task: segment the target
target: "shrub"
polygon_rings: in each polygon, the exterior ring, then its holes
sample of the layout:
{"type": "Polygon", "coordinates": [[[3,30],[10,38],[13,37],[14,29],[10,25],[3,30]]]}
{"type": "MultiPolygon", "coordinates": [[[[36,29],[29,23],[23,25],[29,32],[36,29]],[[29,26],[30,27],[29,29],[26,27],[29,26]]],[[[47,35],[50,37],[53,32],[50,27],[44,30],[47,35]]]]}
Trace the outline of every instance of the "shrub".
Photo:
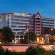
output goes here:
{"type": "Polygon", "coordinates": [[[7,49],[6,48],[5,55],[13,55],[12,52],[7,49]]]}
{"type": "Polygon", "coordinates": [[[26,55],[36,55],[37,54],[36,49],[37,48],[35,48],[31,46],[31,47],[28,48],[26,52],[26,55]]]}
{"type": "Polygon", "coordinates": [[[0,49],[0,55],[5,55],[4,50],[1,46],[0,49]]]}
{"type": "Polygon", "coordinates": [[[46,52],[43,48],[37,47],[36,48],[31,46],[31,47],[28,48],[26,52],[26,55],[42,55],[46,52]]]}

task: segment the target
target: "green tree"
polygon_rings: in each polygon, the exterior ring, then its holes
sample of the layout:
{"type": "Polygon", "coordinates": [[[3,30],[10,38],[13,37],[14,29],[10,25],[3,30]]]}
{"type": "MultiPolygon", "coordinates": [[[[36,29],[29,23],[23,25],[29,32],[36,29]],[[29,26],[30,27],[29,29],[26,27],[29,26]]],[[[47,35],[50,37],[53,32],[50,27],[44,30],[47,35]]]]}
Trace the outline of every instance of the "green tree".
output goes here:
{"type": "Polygon", "coordinates": [[[53,45],[55,41],[54,39],[49,39],[49,44],[52,44],[53,45]]]}
{"type": "Polygon", "coordinates": [[[0,55],[5,55],[4,50],[0,45],[0,55]]]}
{"type": "Polygon", "coordinates": [[[44,55],[44,54],[46,51],[44,49],[37,46],[38,47],[31,47],[33,46],[29,47],[26,51],[26,55],[44,55]]]}
{"type": "MultiPolygon", "coordinates": [[[[33,32],[29,32],[29,39],[29,43],[34,41],[36,37],[35,33],[33,32]]],[[[28,43],[28,31],[27,33],[25,33],[23,41],[21,38],[21,43],[28,43]]]]}
{"type": "Polygon", "coordinates": [[[44,28],[42,34],[45,34],[43,35],[48,34],[49,34],[53,36],[54,34],[55,36],[55,29],[53,28],[44,28]]]}
{"type": "Polygon", "coordinates": [[[11,32],[11,28],[7,27],[3,27],[2,31],[3,37],[3,42],[7,43],[12,41],[14,39],[14,35],[12,31],[11,32]]]}
{"type": "Polygon", "coordinates": [[[2,42],[3,37],[2,33],[2,29],[0,29],[0,42],[2,42]]]}
{"type": "Polygon", "coordinates": [[[13,55],[13,53],[7,49],[6,48],[5,55],[13,55]]]}

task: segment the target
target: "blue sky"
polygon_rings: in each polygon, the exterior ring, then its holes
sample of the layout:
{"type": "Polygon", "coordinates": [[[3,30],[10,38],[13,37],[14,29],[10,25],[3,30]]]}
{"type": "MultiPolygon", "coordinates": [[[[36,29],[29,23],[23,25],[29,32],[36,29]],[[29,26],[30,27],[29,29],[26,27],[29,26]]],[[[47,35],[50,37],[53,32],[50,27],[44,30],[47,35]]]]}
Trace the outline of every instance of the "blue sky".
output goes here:
{"type": "Polygon", "coordinates": [[[38,10],[42,16],[45,17],[51,18],[55,18],[55,0],[0,0],[0,13],[12,12],[17,13],[28,12],[29,13],[36,14],[38,10]]]}

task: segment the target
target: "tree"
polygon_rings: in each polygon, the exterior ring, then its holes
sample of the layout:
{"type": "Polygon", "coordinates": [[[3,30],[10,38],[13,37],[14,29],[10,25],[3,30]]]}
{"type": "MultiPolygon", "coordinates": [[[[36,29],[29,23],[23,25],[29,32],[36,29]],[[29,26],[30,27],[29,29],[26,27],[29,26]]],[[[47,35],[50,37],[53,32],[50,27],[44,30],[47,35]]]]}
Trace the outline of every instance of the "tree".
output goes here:
{"type": "Polygon", "coordinates": [[[36,48],[31,46],[26,50],[26,55],[44,55],[45,51],[46,53],[45,49],[41,48],[37,46],[36,48]]]}
{"type": "Polygon", "coordinates": [[[4,50],[0,45],[0,55],[5,55],[4,50]]]}
{"type": "Polygon", "coordinates": [[[3,42],[7,43],[12,41],[14,39],[14,35],[12,31],[11,32],[11,28],[7,27],[3,27],[2,31],[3,37],[3,42]]]}
{"type": "Polygon", "coordinates": [[[55,29],[53,28],[44,28],[43,32],[41,33],[45,35],[45,34],[49,34],[53,36],[54,34],[55,36],[55,29]]]}
{"type": "MultiPolygon", "coordinates": [[[[36,36],[34,32],[29,32],[29,43],[34,41],[35,40],[36,36]]],[[[21,38],[21,43],[28,43],[28,32],[24,35],[24,39],[22,40],[21,38]]]]}
{"type": "Polygon", "coordinates": [[[13,55],[13,53],[7,49],[5,51],[5,55],[13,55]]]}
{"type": "Polygon", "coordinates": [[[3,37],[2,33],[2,29],[0,29],[0,42],[2,42],[3,37]]]}
{"type": "Polygon", "coordinates": [[[53,45],[55,41],[54,39],[49,39],[49,44],[52,44],[53,45]]]}

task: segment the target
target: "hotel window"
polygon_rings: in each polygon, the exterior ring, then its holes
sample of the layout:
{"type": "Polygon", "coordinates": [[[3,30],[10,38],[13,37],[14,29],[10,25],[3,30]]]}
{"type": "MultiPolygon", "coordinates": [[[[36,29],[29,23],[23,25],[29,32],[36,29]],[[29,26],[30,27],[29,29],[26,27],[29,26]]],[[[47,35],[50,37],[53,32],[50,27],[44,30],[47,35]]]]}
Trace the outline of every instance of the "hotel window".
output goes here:
{"type": "Polygon", "coordinates": [[[12,29],[11,29],[12,31],[14,30],[12,29]]]}
{"type": "Polygon", "coordinates": [[[8,17],[10,16],[8,15],[7,15],[8,17]]]}
{"type": "Polygon", "coordinates": [[[9,21],[9,17],[7,20],[9,21]]]}
{"type": "Polygon", "coordinates": [[[39,22],[41,21],[37,21],[35,22],[39,22]]]}
{"type": "Polygon", "coordinates": [[[0,22],[1,20],[1,15],[0,17],[0,22]]]}
{"type": "Polygon", "coordinates": [[[39,31],[41,30],[37,30],[35,31],[39,31]]]}
{"type": "Polygon", "coordinates": [[[19,20],[22,21],[22,19],[19,20]]]}
{"type": "Polygon", "coordinates": [[[9,24],[9,22],[6,23],[9,24]]]}
{"type": "Polygon", "coordinates": [[[18,34],[18,32],[15,33],[18,34]]]}
{"type": "Polygon", "coordinates": [[[18,25],[15,26],[18,27],[18,25]]]}
{"type": "Polygon", "coordinates": [[[9,25],[6,26],[9,27],[9,25]]]}
{"type": "Polygon", "coordinates": [[[41,24],[37,24],[35,25],[39,25],[41,24]]]}
{"type": "Polygon", "coordinates": [[[13,15],[10,16],[13,17],[13,15]]]}
{"type": "Polygon", "coordinates": [[[39,18],[35,18],[39,20],[41,19],[39,18]]]}
{"type": "Polygon", "coordinates": [[[22,31],[22,29],[19,30],[22,31]]]}
{"type": "Polygon", "coordinates": [[[35,28],[39,28],[41,27],[37,27],[35,28]]]}

